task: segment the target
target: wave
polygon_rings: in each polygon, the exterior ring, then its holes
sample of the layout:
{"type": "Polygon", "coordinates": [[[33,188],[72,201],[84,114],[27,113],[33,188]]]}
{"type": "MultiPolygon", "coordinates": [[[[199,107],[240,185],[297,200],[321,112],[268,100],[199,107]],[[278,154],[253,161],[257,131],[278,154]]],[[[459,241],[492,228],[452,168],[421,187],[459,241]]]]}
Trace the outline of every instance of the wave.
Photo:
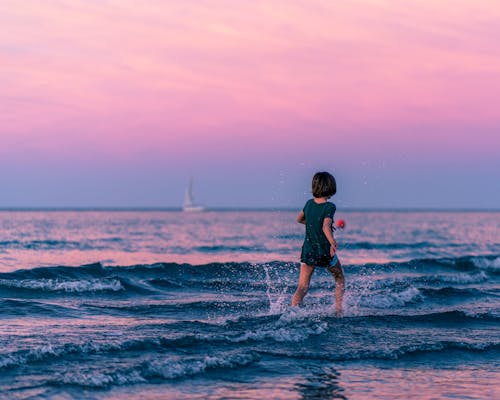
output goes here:
{"type": "Polygon", "coordinates": [[[234,311],[243,312],[250,312],[259,309],[263,309],[267,303],[263,300],[250,302],[241,300],[241,301],[214,300],[208,301],[179,301],[171,302],[165,300],[158,303],[132,304],[115,305],[83,303],[81,307],[104,312],[116,311],[122,313],[141,315],[151,315],[155,316],[171,313],[176,313],[181,312],[190,313],[203,311],[207,312],[221,310],[227,313],[234,311]]]}
{"type": "Polygon", "coordinates": [[[237,369],[257,363],[263,355],[267,355],[290,358],[313,359],[318,359],[330,361],[342,361],[379,359],[380,360],[396,360],[421,354],[436,353],[445,353],[451,351],[474,352],[497,352],[500,348],[499,343],[489,343],[471,344],[448,341],[442,341],[430,344],[408,345],[390,349],[382,349],[378,351],[364,351],[360,350],[335,354],[303,352],[299,350],[293,352],[268,350],[256,351],[237,351],[221,353],[199,357],[187,357],[182,359],[166,356],[157,359],[143,361],[127,368],[102,371],[91,367],[78,367],[76,370],[60,373],[49,383],[55,386],[66,385],[88,388],[102,388],[131,385],[139,383],[149,383],[181,379],[209,372],[227,373],[229,369],[237,369]]]}
{"type": "Polygon", "coordinates": [[[476,257],[471,259],[475,267],[479,268],[479,269],[493,272],[500,273],[500,257],[476,257]]]}
{"type": "MultiPolygon", "coordinates": [[[[488,275],[483,271],[468,273],[455,272],[446,274],[416,275],[404,275],[400,277],[375,277],[368,275],[360,275],[351,277],[349,281],[349,288],[358,291],[363,291],[363,289],[376,290],[384,289],[389,290],[394,290],[403,289],[411,287],[424,287],[448,285],[452,284],[460,286],[483,283],[489,280],[488,275]]],[[[320,287],[327,285],[331,285],[331,281],[320,282],[320,287]]]]}
{"type": "Polygon", "coordinates": [[[36,240],[24,241],[16,240],[0,241],[0,249],[5,248],[15,250],[78,250],[82,251],[97,250],[106,250],[110,248],[110,244],[122,243],[124,241],[122,238],[114,237],[109,238],[104,238],[93,240],[73,241],[49,239],[51,240],[36,240]]]}
{"type": "MultiPolygon", "coordinates": [[[[79,345],[68,344],[60,347],[46,345],[22,354],[13,353],[0,356],[0,370],[9,370],[29,364],[47,363],[56,359],[65,359],[69,356],[82,356],[82,362],[76,363],[77,367],[67,372],[58,372],[49,383],[53,385],[72,385],[93,388],[128,385],[138,383],[151,383],[155,381],[176,380],[212,371],[240,368],[258,362],[262,356],[270,355],[276,357],[294,358],[342,362],[356,360],[393,360],[406,358],[421,354],[441,357],[452,350],[468,353],[481,353],[487,356],[496,356],[500,350],[500,341],[472,341],[468,342],[449,340],[441,340],[411,344],[399,344],[395,343],[376,347],[368,346],[363,348],[358,346],[346,347],[335,346],[333,352],[330,342],[326,348],[319,347],[306,352],[296,345],[293,337],[286,341],[291,344],[287,346],[259,346],[241,347],[243,341],[250,345],[255,341],[268,340],[269,336],[262,334],[257,339],[252,334],[240,341],[236,339],[231,342],[239,344],[239,348],[233,347],[222,351],[209,348],[206,356],[180,356],[163,353],[156,350],[170,348],[174,342],[167,339],[130,340],[122,344],[101,345],[90,342],[79,345]],[[97,368],[91,363],[87,363],[90,354],[118,354],[121,358],[124,351],[130,351],[136,356],[135,363],[128,362],[126,368],[119,368],[120,363],[112,363],[119,367],[97,368]],[[141,351],[142,355],[138,356],[137,351],[141,351]]],[[[315,334],[324,333],[330,335],[331,331],[323,330],[315,334]]],[[[200,342],[196,341],[190,346],[200,346],[200,342]]],[[[187,344],[187,335],[182,342],[187,344]]],[[[212,343],[205,338],[204,343],[212,343]]]]}
{"type": "Polygon", "coordinates": [[[429,343],[422,343],[411,345],[396,346],[392,348],[387,346],[377,350],[341,349],[337,352],[305,351],[273,350],[268,350],[262,353],[274,356],[293,358],[322,360],[339,362],[339,361],[375,360],[396,360],[421,355],[438,355],[442,357],[447,353],[454,351],[458,351],[466,353],[485,353],[492,354],[496,357],[500,351],[500,342],[490,342],[468,343],[446,340],[429,343]]]}
{"type": "Polygon", "coordinates": [[[471,274],[467,273],[458,273],[442,275],[435,275],[415,278],[414,282],[418,283],[433,284],[467,284],[480,283],[488,280],[487,274],[483,271],[476,271],[471,274]]]}
{"type": "Polygon", "coordinates": [[[0,278],[5,279],[72,279],[97,278],[106,276],[109,274],[109,270],[100,263],[94,263],[75,267],[69,266],[37,267],[39,268],[26,269],[22,269],[12,272],[4,273],[0,273],[0,278]]]}
{"type": "MultiPolygon", "coordinates": [[[[363,241],[359,242],[352,242],[344,244],[343,248],[350,250],[388,250],[411,249],[416,249],[437,248],[441,247],[441,245],[429,242],[408,242],[378,243],[363,241]]],[[[449,242],[446,246],[450,248],[456,247],[460,247],[462,245],[455,245],[449,242]]]]}
{"type": "Polygon", "coordinates": [[[57,386],[62,385],[72,385],[80,387],[93,388],[103,388],[111,386],[118,386],[141,383],[154,382],[160,380],[170,380],[179,379],[211,371],[223,370],[240,368],[256,362],[261,358],[257,352],[234,352],[230,353],[226,352],[221,354],[179,359],[166,356],[162,359],[158,359],[145,361],[123,370],[119,370],[104,372],[91,368],[68,372],[59,375],[50,383],[57,386]]]}
{"type": "Polygon", "coordinates": [[[470,288],[465,289],[452,287],[446,287],[442,288],[422,288],[421,291],[424,296],[429,297],[436,299],[444,299],[455,298],[466,299],[471,297],[476,299],[487,294],[478,289],[470,288]]]}
{"type": "Polygon", "coordinates": [[[500,257],[491,255],[489,256],[467,256],[455,258],[446,258],[434,260],[430,261],[434,263],[443,267],[461,271],[484,271],[488,273],[500,273],[500,257]]]}
{"type": "MultiPolygon", "coordinates": [[[[298,262],[274,261],[260,264],[245,262],[213,263],[198,265],[174,263],[170,262],[127,266],[103,266],[100,262],[79,266],[64,266],[42,267],[30,269],[23,269],[7,273],[0,273],[0,278],[7,279],[67,278],[95,278],[117,274],[121,275],[144,276],[163,278],[181,276],[212,276],[223,273],[239,276],[243,276],[249,273],[255,273],[264,272],[265,268],[283,271],[294,269],[298,266],[298,262]]],[[[423,269],[431,272],[437,270],[460,271],[468,271],[500,272],[500,255],[485,255],[483,256],[464,256],[453,258],[433,258],[415,259],[407,261],[376,264],[348,265],[348,269],[373,268],[379,271],[387,269],[394,270],[406,268],[413,269],[423,269]]]]}
{"type": "Polygon", "coordinates": [[[400,308],[413,304],[422,303],[434,302],[441,305],[448,304],[452,304],[457,301],[476,300],[482,297],[490,297],[495,295],[488,292],[473,288],[458,288],[449,286],[438,288],[408,286],[404,288],[394,287],[393,289],[388,282],[385,289],[379,289],[369,288],[368,290],[358,287],[349,287],[345,296],[345,302],[348,307],[356,308],[360,307],[374,309],[390,309],[395,307],[400,308]]]}
{"type": "Polygon", "coordinates": [[[354,270],[366,272],[372,270],[387,272],[398,271],[403,271],[442,272],[475,272],[484,271],[485,273],[492,274],[500,273],[500,256],[496,255],[484,255],[482,256],[464,256],[451,258],[447,257],[443,258],[421,258],[400,262],[393,262],[378,264],[370,263],[359,265],[348,266],[354,270]]]}
{"type": "Polygon", "coordinates": [[[72,318],[77,317],[77,310],[70,307],[67,307],[56,304],[30,300],[6,299],[0,299],[0,317],[4,318],[7,317],[37,317],[39,316],[57,318],[72,318]]]}
{"type": "MultiPolygon", "coordinates": [[[[285,295],[295,290],[298,267],[298,263],[276,261],[262,264],[244,263],[215,263],[200,265],[169,263],[158,263],[150,265],[116,266],[107,266],[97,263],[75,267],[62,266],[34,268],[6,273],[0,273],[0,298],[18,296],[84,296],[88,294],[103,296],[136,296],[168,293],[173,290],[204,290],[221,293],[265,291],[269,297],[275,295],[285,295]]],[[[480,295],[494,293],[487,288],[489,283],[493,284],[499,271],[500,256],[469,256],[467,257],[411,260],[407,262],[346,266],[345,271],[348,277],[348,289],[363,298],[367,293],[377,295],[376,290],[384,290],[379,299],[372,298],[374,307],[382,307],[400,306],[420,301],[426,297],[452,297],[480,295]],[[486,290],[481,293],[472,291],[437,291],[443,287],[459,287],[463,285],[484,284],[486,290]]],[[[315,287],[330,289],[333,285],[333,280],[325,274],[318,273],[319,277],[314,282],[315,287]]]]}
{"type": "Polygon", "coordinates": [[[4,354],[0,354],[0,370],[9,368],[18,367],[29,364],[59,359],[63,359],[69,356],[87,356],[91,354],[104,354],[128,351],[138,351],[157,350],[166,347],[168,341],[161,337],[149,339],[133,339],[122,342],[103,342],[89,341],[77,344],[73,343],[68,343],[57,346],[49,344],[34,347],[27,351],[20,351],[4,354]]]}
{"type": "MultiPolygon", "coordinates": [[[[336,336],[341,340],[352,332],[374,330],[375,335],[381,328],[414,329],[423,325],[441,329],[449,327],[497,327],[500,320],[500,315],[492,312],[474,313],[457,310],[411,315],[375,315],[346,317],[340,320],[332,315],[315,309],[291,309],[281,314],[273,315],[241,316],[234,320],[216,324],[201,323],[197,321],[184,321],[164,326],[157,324],[146,324],[137,332],[142,336],[135,338],[128,337],[133,333],[102,339],[90,338],[80,343],[51,344],[49,339],[47,344],[32,347],[28,350],[0,353],[0,370],[8,370],[38,363],[51,363],[58,360],[80,359],[83,365],[95,355],[106,358],[120,357],[150,357],[180,348],[189,355],[189,349],[203,349],[207,351],[239,349],[245,348],[257,353],[267,353],[267,349],[276,347],[282,349],[277,354],[287,356],[302,347],[300,343],[316,341],[323,344],[313,353],[298,353],[305,357],[322,357],[338,361],[379,358],[384,359],[394,359],[420,352],[428,353],[454,349],[489,352],[500,350],[500,343],[491,336],[487,341],[477,336],[466,341],[452,340],[436,342],[430,335],[426,341],[419,340],[415,345],[400,345],[399,341],[387,340],[382,348],[369,346],[364,351],[354,342],[350,345],[337,349],[332,356],[331,348],[336,346],[336,336]],[[145,338],[140,332],[150,332],[145,338]]],[[[229,360],[228,364],[207,362],[187,358],[169,364],[178,366],[173,369],[167,369],[158,376],[163,379],[172,379],[202,372],[210,368],[228,368],[239,363],[229,360]]],[[[142,367],[139,375],[149,380],[153,374],[150,366],[158,362],[148,363],[147,374],[142,367]]],[[[65,375],[61,378],[64,383],[75,383],[69,378],[63,378],[74,375],[65,375]]],[[[14,309],[19,308],[20,302],[5,304],[14,309]]],[[[116,384],[117,379],[106,379],[107,384],[116,384]]],[[[85,385],[91,385],[84,378],[85,385]]]]}
{"type": "Polygon", "coordinates": [[[409,323],[420,323],[418,322],[444,324],[448,323],[466,325],[464,324],[471,323],[482,322],[496,324],[500,321],[500,315],[492,312],[470,312],[459,310],[452,310],[448,311],[431,313],[425,313],[410,315],[390,315],[372,316],[362,317],[372,321],[393,322],[393,321],[409,323]]]}
{"type": "Polygon", "coordinates": [[[424,297],[419,289],[414,287],[410,287],[404,290],[388,292],[382,291],[364,293],[360,295],[356,292],[347,293],[345,302],[347,307],[354,308],[363,307],[373,309],[391,309],[395,307],[403,307],[410,304],[423,301],[424,297]]]}
{"type": "Polygon", "coordinates": [[[198,246],[191,249],[190,251],[195,251],[205,253],[229,252],[248,253],[268,253],[272,251],[266,247],[260,246],[239,246],[217,245],[212,246],[198,246]]]}
{"type": "MultiPolygon", "coordinates": [[[[0,298],[6,298],[88,296],[117,299],[124,298],[150,297],[159,294],[170,296],[174,293],[193,290],[226,296],[218,299],[170,303],[166,301],[161,305],[142,304],[116,306],[112,303],[101,309],[94,307],[96,311],[108,314],[113,312],[133,314],[145,314],[182,312],[229,313],[247,313],[268,308],[280,311],[284,307],[276,305],[292,294],[297,284],[298,263],[275,262],[261,264],[243,263],[214,263],[203,265],[164,263],[148,265],[118,266],[104,266],[98,263],[74,267],[63,266],[43,267],[0,274],[0,298]],[[258,294],[254,300],[227,301],[227,295],[232,294],[258,294]]],[[[346,304],[353,308],[388,309],[414,306],[430,301],[452,303],[458,300],[485,297],[497,297],[496,291],[497,268],[500,258],[496,256],[468,257],[416,260],[407,262],[350,266],[346,266],[347,281],[346,304]]],[[[323,270],[313,282],[312,292],[323,292],[328,300],[335,281],[323,270]]],[[[307,302],[314,301],[314,296],[309,296],[307,302]]],[[[34,307],[35,315],[39,308],[34,307]]]]}
{"type": "MultiPolygon", "coordinates": [[[[31,364],[61,360],[67,360],[69,356],[73,358],[86,357],[93,354],[101,355],[128,352],[150,354],[157,354],[157,350],[164,350],[170,348],[179,339],[159,337],[158,338],[127,340],[121,343],[101,343],[90,341],[79,344],[68,343],[58,346],[48,344],[33,348],[28,351],[21,351],[4,354],[0,354],[0,370],[9,370],[31,364]]],[[[187,357],[180,360],[169,360],[166,355],[164,361],[156,359],[141,363],[139,367],[142,376],[150,378],[159,377],[165,379],[174,379],[196,374],[210,369],[223,368],[230,368],[245,365],[259,359],[257,352],[228,354],[220,357],[206,356],[200,360],[187,357]]],[[[114,382],[116,383],[116,379],[109,379],[110,375],[103,379],[95,378],[101,376],[94,373],[89,375],[78,372],[72,372],[58,377],[57,382],[69,384],[81,384],[85,386],[104,386],[114,382]],[[78,376],[81,380],[73,380],[78,376]],[[95,385],[91,382],[100,382],[95,385]]],[[[204,339],[202,334],[199,339],[204,339]]],[[[185,342],[189,335],[184,338],[185,342]]],[[[127,383],[132,383],[126,379],[127,383]]]]}
{"type": "Polygon", "coordinates": [[[0,279],[0,287],[14,289],[22,289],[30,291],[53,292],[65,292],[72,293],[93,292],[108,291],[113,292],[126,290],[119,279],[110,279],[72,280],[50,279],[37,279],[14,280],[0,279]]]}

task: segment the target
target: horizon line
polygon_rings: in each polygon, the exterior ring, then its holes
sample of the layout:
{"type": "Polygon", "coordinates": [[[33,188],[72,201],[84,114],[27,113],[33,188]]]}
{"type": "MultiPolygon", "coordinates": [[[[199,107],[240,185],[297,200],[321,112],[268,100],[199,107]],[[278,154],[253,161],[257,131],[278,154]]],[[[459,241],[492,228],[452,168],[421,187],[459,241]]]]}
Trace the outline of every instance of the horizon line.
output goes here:
{"type": "MultiPolygon", "coordinates": [[[[66,211],[88,211],[103,212],[118,211],[153,212],[157,211],[176,212],[183,212],[182,207],[166,207],[144,206],[20,206],[13,207],[5,206],[0,206],[0,212],[11,212],[15,211],[19,212],[66,211]]],[[[337,207],[337,211],[348,212],[500,212],[500,208],[462,207],[447,208],[435,207],[348,207],[342,208],[337,207]]],[[[207,207],[200,213],[207,212],[225,212],[238,211],[249,212],[254,211],[258,212],[285,211],[295,211],[300,210],[300,206],[296,207],[207,207]]]]}

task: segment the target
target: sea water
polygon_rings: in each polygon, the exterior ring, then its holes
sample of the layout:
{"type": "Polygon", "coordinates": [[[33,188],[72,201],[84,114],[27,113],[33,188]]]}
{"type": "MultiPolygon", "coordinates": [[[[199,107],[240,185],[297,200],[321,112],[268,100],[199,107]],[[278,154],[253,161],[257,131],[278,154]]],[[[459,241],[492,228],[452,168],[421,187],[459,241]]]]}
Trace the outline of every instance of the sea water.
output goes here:
{"type": "Polygon", "coordinates": [[[346,229],[335,232],[339,243],[338,254],[347,277],[343,319],[334,316],[334,281],[325,269],[316,269],[302,309],[289,306],[299,275],[299,256],[305,228],[295,222],[295,211],[236,211],[189,213],[166,211],[0,211],[0,399],[331,399],[488,399],[499,398],[500,314],[500,212],[350,212],[339,210],[336,217],[346,219],[346,229]]]}

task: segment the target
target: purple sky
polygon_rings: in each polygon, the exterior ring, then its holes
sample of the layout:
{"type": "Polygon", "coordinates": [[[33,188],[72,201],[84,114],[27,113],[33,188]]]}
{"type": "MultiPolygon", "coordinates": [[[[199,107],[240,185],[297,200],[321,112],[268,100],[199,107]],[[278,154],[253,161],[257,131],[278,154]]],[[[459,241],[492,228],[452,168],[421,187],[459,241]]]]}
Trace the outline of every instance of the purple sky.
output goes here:
{"type": "Polygon", "coordinates": [[[7,0],[0,4],[0,122],[0,207],[59,206],[129,206],[180,207],[190,177],[194,177],[196,199],[210,207],[300,207],[309,194],[312,173],[328,169],[337,177],[339,190],[334,200],[339,207],[468,208],[500,208],[500,47],[495,43],[500,34],[500,6],[487,1],[409,1],[402,4],[382,0],[336,1],[144,1],[61,1],[7,0]]]}

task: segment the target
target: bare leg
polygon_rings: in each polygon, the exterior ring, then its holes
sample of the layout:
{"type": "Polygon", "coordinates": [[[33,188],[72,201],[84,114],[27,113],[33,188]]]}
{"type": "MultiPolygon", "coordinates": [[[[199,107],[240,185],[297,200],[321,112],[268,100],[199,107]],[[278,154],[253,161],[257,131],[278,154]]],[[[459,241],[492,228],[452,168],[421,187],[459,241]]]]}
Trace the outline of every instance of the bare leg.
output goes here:
{"type": "Polygon", "coordinates": [[[310,266],[306,264],[301,264],[299,280],[298,286],[296,291],[292,299],[292,306],[300,306],[302,303],[302,301],[308,290],[310,282],[311,277],[314,271],[314,267],[310,266]]]}
{"type": "Polygon", "coordinates": [[[336,301],[336,313],[338,317],[342,317],[342,310],[343,296],[345,285],[345,281],[344,274],[339,261],[335,266],[328,267],[328,269],[333,275],[335,279],[336,285],[335,297],[336,301]]]}

